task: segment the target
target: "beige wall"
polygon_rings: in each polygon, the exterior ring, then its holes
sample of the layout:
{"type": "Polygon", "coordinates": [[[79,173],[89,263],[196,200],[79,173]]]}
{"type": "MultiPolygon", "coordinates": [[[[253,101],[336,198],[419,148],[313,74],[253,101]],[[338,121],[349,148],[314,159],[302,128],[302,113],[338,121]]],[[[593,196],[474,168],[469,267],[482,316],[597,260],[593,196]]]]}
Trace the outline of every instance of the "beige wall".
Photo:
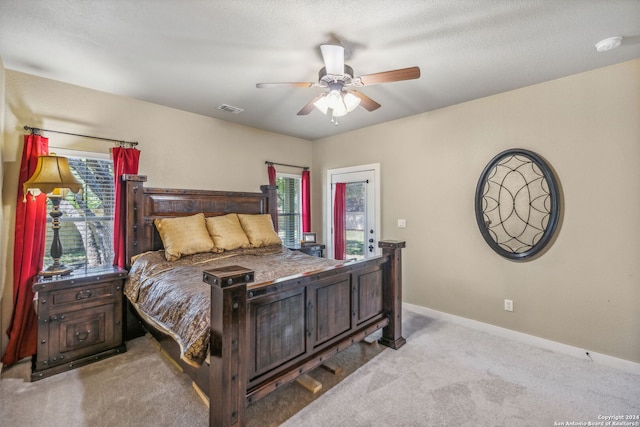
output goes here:
{"type": "MultiPolygon", "coordinates": [[[[268,182],[265,160],[292,164],[311,165],[311,142],[214,119],[136,100],[117,96],[12,71],[6,69],[6,116],[3,122],[5,126],[3,206],[4,215],[2,248],[6,248],[7,255],[1,262],[3,283],[7,283],[2,296],[2,335],[7,328],[12,309],[12,280],[13,240],[17,179],[21,154],[23,129],[24,125],[118,139],[138,141],[141,152],[140,173],[148,176],[147,186],[248,191],[259,192],[259,186],[268,182]]],[[[45,132],[50,146],[108,153],[112,143],[45,132]]],[[[3,341],[2,352],[7,344],[3,341]]]]}
{"type": "Polygon", "coordinates": [[[640,238],[640,59],[399,120],[313,142],[313,168],[318,178],[313,184],[314,230],[322,230],[322,214],[326,169],[380,162],[382,181],[382,237],[408,241],[404,256],[404,301],[640,363],[640,238]],[[494,155],[508,148],[526,148],[544,156],[557,172],[564,196],[564,218],[555,244],[541,257],[531,262],[517,263],[503,259],[488,248],[477,227],[474,214],[474,190],[481,171],[494,155]],[[507,312],[502,308],[505,297],[514,301],[514,312],[507,312]],[[407,229],[395,228],[399,217],[407,219],[407,229]]]}

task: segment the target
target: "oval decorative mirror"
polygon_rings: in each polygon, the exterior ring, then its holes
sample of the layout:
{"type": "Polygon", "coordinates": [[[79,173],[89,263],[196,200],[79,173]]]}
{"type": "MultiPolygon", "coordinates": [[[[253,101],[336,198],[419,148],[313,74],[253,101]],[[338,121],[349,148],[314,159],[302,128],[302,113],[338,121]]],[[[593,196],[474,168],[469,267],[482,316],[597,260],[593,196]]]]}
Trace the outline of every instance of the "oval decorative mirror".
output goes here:
{"type": "Polygon", "coordinates": [[[484,169],[477,184],[475,196],[475,212],[478,225],[485,240],[494,251],[510,260],[523,261],[535,257],[551,241],[558,224],[560,209],[559,192],[556,178],[547,163],[538,155],[530,151],[522,149],[509,149],[495,156],[484,169]]]}

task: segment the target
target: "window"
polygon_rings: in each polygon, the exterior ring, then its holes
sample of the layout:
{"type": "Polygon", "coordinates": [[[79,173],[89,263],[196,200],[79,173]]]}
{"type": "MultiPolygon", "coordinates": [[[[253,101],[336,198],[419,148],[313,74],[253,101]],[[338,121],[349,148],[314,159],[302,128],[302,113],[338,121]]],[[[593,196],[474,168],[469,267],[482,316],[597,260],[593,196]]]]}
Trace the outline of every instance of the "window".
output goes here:
{"type": "Polygon", "coordinates": [[[285,246],[292,247],[299,247],[302,236],[301,199],[301,177],[296,175],[282,174],[278,174],[276,180],[278,199],[278,233],[285,246]]]}
{"type": "MultiPolygon", "coordinates": [[[[84,184],[82,194],[74,194],[69,192],[61,202],[60,209],[64,214],[60,219],[60,227],[59,234],[63,250],[61,263],[74,268],[107,266],[112,264],[114,255],[113,246],[113,227],[115,203],[114,194],[114,183],[113,162],[108,156],[92,153],[85,155],[80,155],[76,152],[61,154],[68,158],[70,168],[75,177],[84,184]]],[[[51,227],[52,219],[48,216],[44,266],[54,263],[50,255],[50,248],[53,237],[53,232],[51,227]]],[[[51,202],[47,201],[47,212],[51,211],[51,202]]]]}

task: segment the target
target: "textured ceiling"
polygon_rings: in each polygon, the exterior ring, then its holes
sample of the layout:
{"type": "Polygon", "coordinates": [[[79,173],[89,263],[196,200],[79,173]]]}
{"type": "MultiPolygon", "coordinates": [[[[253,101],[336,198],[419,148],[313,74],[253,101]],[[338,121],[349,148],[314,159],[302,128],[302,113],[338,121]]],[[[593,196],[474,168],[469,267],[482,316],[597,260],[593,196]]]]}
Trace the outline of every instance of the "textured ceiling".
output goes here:
{"type": "Polygon", "coordinates": [[[640,0],[340,0],[237,0],[229,1],[217,0],[0,0],[0,56],[6,68],[94,89],[135,98],[233,122],[311,140],[352,130],[640,57],[640,0]],[[346,63],[354,68],[355,76],[419,65],[421,79],[363,87],[359,91],[383,105],[372,113],[360,108],[340,119],[338,127],[317,110],[304,117],[295,114],[322,89],[314,88],[281,88],[256,89],[257,82],[315,81],[323,64],[318,45],[338,40],[346,49],[346,63]],[[621,47],[603,54],[595,51],[594,43],[611,36],[624,36],[621,47]],[[238,115],[216,109],[223,103],[246,110],[238,115]]]}

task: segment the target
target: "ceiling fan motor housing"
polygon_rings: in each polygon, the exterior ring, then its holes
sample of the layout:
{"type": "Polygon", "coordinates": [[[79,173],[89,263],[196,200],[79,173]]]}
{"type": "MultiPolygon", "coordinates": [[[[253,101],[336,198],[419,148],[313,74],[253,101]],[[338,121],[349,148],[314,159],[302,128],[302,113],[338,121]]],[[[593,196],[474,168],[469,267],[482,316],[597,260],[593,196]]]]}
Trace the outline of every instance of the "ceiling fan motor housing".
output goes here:
{"type": "Polygon", "coordinates": [[[332,84],[338,83],[342,86],[350,84],[353,77],[353,68],[345,64],[344,67],[344,71],[343,75],[331,75],[326,73],[326,67],[321,68],[319,72],[319,80],[320,84],[324,83],[327,87],[331,87],[332,84]]]}

